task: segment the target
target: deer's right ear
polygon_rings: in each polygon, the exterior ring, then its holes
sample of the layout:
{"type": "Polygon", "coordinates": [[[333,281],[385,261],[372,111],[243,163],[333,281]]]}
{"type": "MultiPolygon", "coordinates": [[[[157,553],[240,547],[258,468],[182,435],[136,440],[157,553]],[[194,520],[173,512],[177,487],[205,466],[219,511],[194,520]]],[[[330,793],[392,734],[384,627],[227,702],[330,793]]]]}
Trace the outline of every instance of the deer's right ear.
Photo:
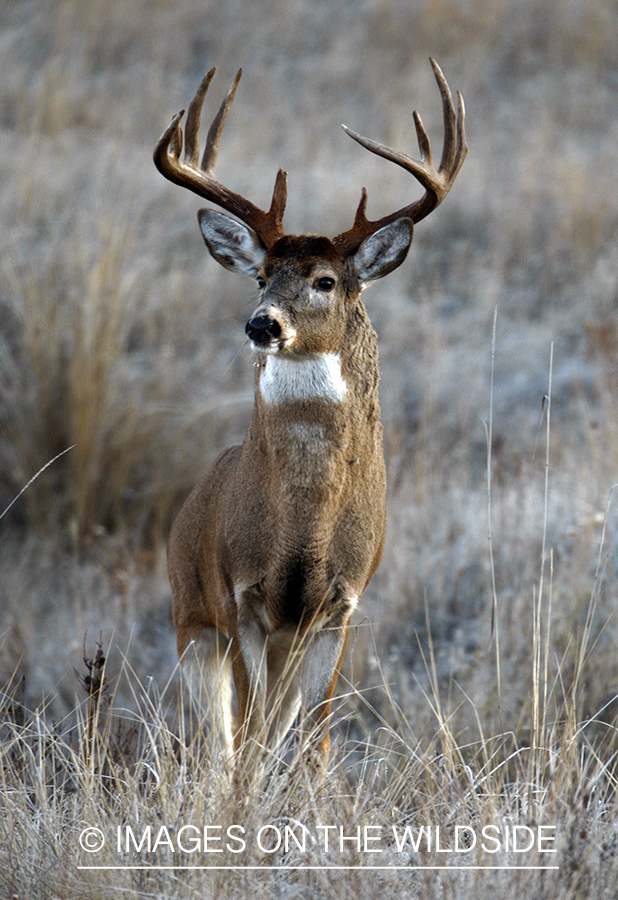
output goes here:
{"type": "Polygon", "coordinates": [[[255,232],[243,224],[221,213],[202,208],[197,214],[201,232],[210,253],[222,266],[234,272],[255,278],[264,261],[266,251],[255,232]]]}
{"type": "Polygon", "coordinates": [[[354,256],[354,264],[362,290],[373,281],[385,276],[398,267],[404,260],[408,252],[412,238],[413,224],[409,218],[400,218],[371,234],[359,247],[354,256]]]}

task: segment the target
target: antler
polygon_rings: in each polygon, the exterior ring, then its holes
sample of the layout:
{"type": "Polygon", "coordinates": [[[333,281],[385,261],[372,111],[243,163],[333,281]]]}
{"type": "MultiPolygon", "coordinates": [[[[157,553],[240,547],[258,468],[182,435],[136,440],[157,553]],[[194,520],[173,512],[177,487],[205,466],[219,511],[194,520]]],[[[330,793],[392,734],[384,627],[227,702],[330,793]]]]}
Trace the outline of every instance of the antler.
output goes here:
{"type": "Polygon", "coordinates": [[[154,153],[154,162],[159,171],[169,180],[192,191],[236,216],[255,231],[267,249],[283,234],[282,222],[287,198],[287,174],[280,168],[277,175],[270,209],[266,213],[249,201],[225,187],[213,176],[221,135],[242,74],[242,68],[238,72],[227,95],[210,127],[201,166],[198,165],[200,119],[206,93],[216,70],[212,68],[204,77],[189,107],[184,138],[185,147],[184,160],[180,161],[183,142],[183,136],[180,124],[184,110],[175,115],[170,125],[157,143],[154,153]]]}
{"type": "Polygon", "coordinates": [[[415,176],[425,189],[424,197],[376,221],[369,221],[366,217],[367,192],[363,187],[360,201],[352,228],[334,238],[333,242],[342,255],[346,256],[353,252],[366,237],[398,218],[407,217],[415,223],[423,219],[439,205],[448,193],[464,161],[468,148],[466,143],[464,126],[465,112],[462,95],[457,93],[458,109],[455,113],[451,92],[440,68],[434,60],[430,60],[442,99],[445,135],[442,157],[437,171],[432,160],[430,143],[419,114],[415,111],[413,115],[422,161],[417,161],[405,154],[364,137],[343,126],[347,134],[368,150],[399,165],[415,176]]]}

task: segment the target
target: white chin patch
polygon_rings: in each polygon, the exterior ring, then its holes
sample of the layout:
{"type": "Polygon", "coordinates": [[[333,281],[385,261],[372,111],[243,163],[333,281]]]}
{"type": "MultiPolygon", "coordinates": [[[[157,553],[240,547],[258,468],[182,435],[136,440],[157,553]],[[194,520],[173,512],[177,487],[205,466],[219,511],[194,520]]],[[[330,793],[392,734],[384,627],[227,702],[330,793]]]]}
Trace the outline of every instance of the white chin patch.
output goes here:
{"type": "Polygon", "coordinates": [[[334,403],[342,403],[347,393],[347,385],[342,376],[339,354],[327,353],[298,359],[274,354],[267,355],[265,367],[260,378],[260,391],[265,403],[269,405],[276,405],[316,399],[334,403]]]}

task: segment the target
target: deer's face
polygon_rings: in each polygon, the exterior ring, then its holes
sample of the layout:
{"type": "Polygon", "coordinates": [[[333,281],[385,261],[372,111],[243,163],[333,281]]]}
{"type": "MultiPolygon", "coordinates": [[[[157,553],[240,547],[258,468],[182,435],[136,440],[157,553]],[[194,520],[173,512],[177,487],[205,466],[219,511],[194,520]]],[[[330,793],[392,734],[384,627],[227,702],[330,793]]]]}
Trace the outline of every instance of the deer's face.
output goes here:
{"type": "Polygon", "coordinates": [[[277,241],[267,254],[257,274],[257,280],[260,291],[260,303],[247,323],[246,332],[255,350],[271,353],[279,353],[303,356],[334,352],[338,349],[344,332],[346,316],[346,300],[359,291],[345,264],[328,239],[310,236],[293,237],[287,236],[277,241]]]}
{"type": "Polygon", "coordinates": [[[199,214],[200,227],[210,253],[226,268],[255,278],[260,292],[260,302],[247,323],[246,332],[255,351],[266,353],[306,357],[337,352],[344,334],[348,312],[353,302],[370,282],[387,274],[403,262],[408,251],[412,235],[412,224],[409,219],[400,219],[374,233],[350,256],[343,258],[328,238],[309,235],[281,237],[266,251],[255,234],[245,226],[218,212],[203,209],[199,214]]]}

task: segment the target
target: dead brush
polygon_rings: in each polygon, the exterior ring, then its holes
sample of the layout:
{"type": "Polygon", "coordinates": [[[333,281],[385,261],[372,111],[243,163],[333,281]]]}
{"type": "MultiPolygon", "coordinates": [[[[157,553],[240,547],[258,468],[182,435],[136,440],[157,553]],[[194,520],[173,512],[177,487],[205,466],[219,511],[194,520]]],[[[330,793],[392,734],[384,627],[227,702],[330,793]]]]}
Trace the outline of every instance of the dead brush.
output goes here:
{"type": "Polygon", "coordinates": [[[86,747],[93,751],[93,743],[99,730],[99,724],[104,696],[109,686],[105,672],[106,658],[104,654],[101,639],[97,641],[94,655],[91,659],[86,656],[86,635],[84,635],[83,654],[83,661],[86,668],[86,674],[81,675],[74,669],[75,674],[87,693],[88,699],[86,722],[87,722],[86,747]]]}

